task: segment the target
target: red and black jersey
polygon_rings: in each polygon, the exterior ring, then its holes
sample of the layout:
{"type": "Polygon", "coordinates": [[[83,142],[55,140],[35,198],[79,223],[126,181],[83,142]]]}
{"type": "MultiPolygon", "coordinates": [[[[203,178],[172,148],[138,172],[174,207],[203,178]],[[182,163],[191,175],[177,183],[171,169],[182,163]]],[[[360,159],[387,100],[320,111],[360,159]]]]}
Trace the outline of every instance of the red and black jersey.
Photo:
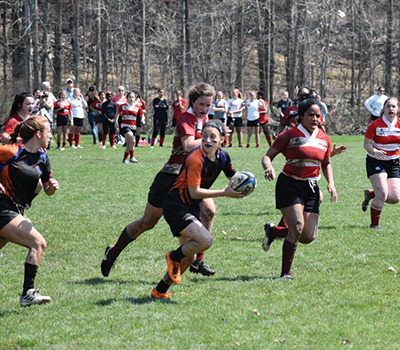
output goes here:
{"type": "Polygon", "coordinates": [[[14,133],[15,127],[18,122],[22,122],[25,120],[17,113],[8,118],[5,124],[3,132],[8,134],[10,135],[14,133]]]}
{"type": "Polygon", "coordinates": [[[181,138],[185,136],[193,136],[195,140],[199,139],[203,136],[201,135],[203,126],[208,120],[208,116],[203,119],[197,118],[193,113],[192,107],[182,114],[177,121],[177,125],[176,125],[173,143],[173,148],[171,156],[167,163],[167,167],[164,167],[163,172],[179,174],[180,168],[186,158],[188,154],[184,150],[182,145],[181,138]],[[173,169],[170,171],[164,170],[167,168],[173,169]]]}
{"type": "Polygon", "coordinates": [[[97,100],[93,102],[90,106],[92,108],[96,110],[101,114],[102,103],[104,103],[99,99],[97,99],[97,100]]]}
{"type": "Polygon", "coordinates": [[[217,153],[216,161],[212,161],[204,154],[202,146],[200,146],[193,151],[186,159],[182,167],[181,172],[174,184],[168,196],[189,205],[200,203],[202,200],[190,198],[188,186],[209,189],[218,177],[222,170],[228,179],[233,176],[236,171],[231,163],[230,155],[226,151],[219,149],[217,153]]]}
{"type": "Polygon", "coordinates": [[[264,124],[269,122],[267,111],[268,109],[268,102],[266,101],[262,101],[262,102],[264,106],[259,106],[260,124],[264,124]]]}
{"type": "Polygon", "coordinates": [[[0,198],[4,196],[9,197],[15,204],[27,210],[31,205],[32,200],[35,196],[35,191],[38,185],[39,179],[44,183],[48,182],[52,172],[49,159],[47,153],[41,149],[35,153],[31,153],[26,150],[22,142],[20,144],[0,145],[0,183],[2,183],[5,189],[5,194],[2,194],[0,198]]]}
{"type": "Polygon", "coordinates": [[[318,180],[320,177],[320,170],[321,164],[326,157],[330,156],[331,152],[331,142],[328,136],[319,128],[315,129],[311,135],[301,124],[298,127],[292,128],[280,134],[275,141],[272,146],[286,157],[286,163],[283,170],[283,173],[290,177],[299,180],[318,180]]]}
{"type": "Polygon", "coordinates": [[[187,99],[183,98],[181,100],[182,107],[184,107],[184,108],[181,112],[179,100],[175,100],[173,104],[174,111],[173,118],[177,120],[178,120],[182,113],[184,113],[187,109],[188,103],[187,99]]]}
{"type": "MultiPolygon", "coordinates": [[[[397,116],[392,123],[383,115],[382,117],[377,119],[370,124],[369,125],[366,132],[365,137],[369,139],[374,141],[373,147],[377,149],[385,151],[386,155],[384,159],[380,160],[389,160],[399,158],[400,132],[400,120],[397,116]]],[[[375,158],[372,154],[367,154],[371,157],[375,158]]]]}
{"type": "Polygon", "coordinates": [[[127,127],[131,129],[136,130],[137,126],[137,120],[138,118],[143,116],[145,114],[144,113],[141,107],[137,104],[131,105],[127,102],[118,106],[118,110],[120,115],[121,121],[121,128],[127,127]]]}
{"type": "Polygon", "coordinates": [[[67,100],[65,101],[61,100],[57,100],[54,105],[54,108],[58,108],[60,107],[64,108],[60,110],[56,113],[59,115],[69,115],[72,110],[72,106],[70,102],[67,100]]]}

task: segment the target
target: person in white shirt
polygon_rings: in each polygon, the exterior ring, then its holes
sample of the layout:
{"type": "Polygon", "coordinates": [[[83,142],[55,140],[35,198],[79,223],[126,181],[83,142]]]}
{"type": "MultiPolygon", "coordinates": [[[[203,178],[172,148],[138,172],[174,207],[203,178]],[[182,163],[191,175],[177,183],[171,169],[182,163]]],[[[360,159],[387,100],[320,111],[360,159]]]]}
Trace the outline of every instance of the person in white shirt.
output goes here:
{"type": "Polygon", "coordinates": [[[69,136],[69,142],[71,148],[83,148],[80,144],[80,140],[81,136],[80,133],[82,128],[84,124],[84,111],[87,107],[87,103],[82,94],[79,88],[73,88],[73,97],[70,101],[72,107],[73,125],[71,125],[71,130],[69,136]],[[73,143],[73,137],[75,141],[75,146],[73,143]]]}
{"type": "Polygon", "coordinates": [[[371,115],[371,121],[373,121],[379,118],[380,116],[381,111],[385,102],[388,98],[388,97],[389,96],[385,95],[385,90],[383,87],[379,87],[377,93],[369,98],[364,102],[364,106],[370,111],[371,115]]]}
{"type": "Polygon", "coordinates": [[[259,107],[263,106],[263,104],[260,100],[256,99],[256,92],[252,90],[249,94],[249,98],[246,102],[247,114],[247,131],[248,135],[247,142],[247,148],[251,147],[250,146],[252,135],[252,130],[254,127],[255,138],[256,144],[256,148],[260,148],[260,118],[259,107]]]}
{"type": "Polygon", "coordinates": [[[233,137],[234,129],[236,129],[238,136],[239,147],[243,147],[242,144],[242,127],[243,123],[242,118],[242,112],[245,107],[243,103],[244,103],[241,92],[237,89],[232,90],[232,98],[228,100],[228,114],[227,125],[231,131],[229,138],[229,146],[227,147],[232,147],[233,143],[233,137]]]}
{"type": "Polygon", "coordinates": [[[65,90],[67,94],[67,100],[69,101],[73,99],[74,83],[73,79],[69,78],[66,81],[67,86],[65,90]]]}

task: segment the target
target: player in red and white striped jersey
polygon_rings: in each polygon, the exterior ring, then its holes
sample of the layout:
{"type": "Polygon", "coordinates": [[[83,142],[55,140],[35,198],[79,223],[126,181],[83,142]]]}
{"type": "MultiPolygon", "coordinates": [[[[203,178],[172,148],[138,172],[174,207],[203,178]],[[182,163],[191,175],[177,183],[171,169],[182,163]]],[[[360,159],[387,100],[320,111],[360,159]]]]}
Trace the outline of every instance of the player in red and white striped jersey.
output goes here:
{"type": "Polygon", "coordinates": [[[400,134],[400,120],[398,117],[399,107],[397,98],[388,98],[385,103],[381,113],[381,117],[372,122],[368,127],[364,140],[364,148],[368,151],[367,160],[367,174],[374,190],[365,190],[362,206],[363,211],[366,211],[370,200],[372,199],[371,208],[371,223],[370,228],[380,228],[379,223],[381,212],[385,203],[393,204],[399,202],[400,198],[400,177],[399,156],[400,134]]]}
{"type": "Polygon", "coordinates": [[[278,179],[276,186],[276,208],[281,210],[288,226],[286,229],[274,230],[274,224],[266,223],[266,236],[263,242],[264,250],[268,251],[273,240],[277,238],[284,238],[281,278],[292,279],[290,271],[298,242],[307,244],[312,242],[317,234],[319,218],[320,191],[317,182],[321,177],[320,172],[321,168],[328,182],[328,190],[331,195],[331,203],[338,199],[335,187],[330,159],[331,151],[331,142],[328,136],[320,129],[321,106],[315,98],[310,98],[300,102],[298,111],[299,125],[281,134],[269,149],[262,161],[266,180],[275,180],[275,171],[272,165],[272,160],[281,152],[286,158],[286,164],[278,179]]]}
{"type": "Polygon", "coordinates": [[[137,162],[136,158],[134,157],[136,129],[142,125],[142,118],[144,114],[143,110],[136,102],[136,96],[134,92],[129,92],[127,96],[128,102],[122,104],[118,106],[118,113],[116,118],[115,125],[116,129],[120,128],[119,127],[119,119],[121,119],[121,128],[120,133],[125,137],[126,143],[126,148],[123,159],[123,163],[128,163],[127,159],[129,154],[130,162],[135,163],[137,162]]]}

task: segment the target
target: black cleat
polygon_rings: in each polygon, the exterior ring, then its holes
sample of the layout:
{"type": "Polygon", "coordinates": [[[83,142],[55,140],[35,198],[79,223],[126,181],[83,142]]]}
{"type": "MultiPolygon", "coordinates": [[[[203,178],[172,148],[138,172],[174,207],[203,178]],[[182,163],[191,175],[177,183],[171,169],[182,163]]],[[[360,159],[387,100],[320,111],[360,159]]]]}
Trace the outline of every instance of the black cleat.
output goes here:
{"type": "Polygon", "coordinates": [[[215,275],[215,270],[212,270],[203,260],[199,261],[195,261],[190,267],[190,272],[195,273],[195,274],[199,273],[205,276],[215,275]]]}
{"type": "Polygon", "coordinates": [[[363,211],[365,212],[367,210],[369,203],[371,199],[370,194],[370,190],[368,189],[364,191],[364,199],[361,206],[363,211]]]}
{"type": "Polygon", "coordinates": [[[105,254],[103,259],[101,263],[101,271],[104,277],[108,277],[110,273],[111,267],[112,269],[114,265],[114,261],[111,260],[108,255],[112,247],[111,245],[109,246],[107,246],[105,250],[105,254]]]}

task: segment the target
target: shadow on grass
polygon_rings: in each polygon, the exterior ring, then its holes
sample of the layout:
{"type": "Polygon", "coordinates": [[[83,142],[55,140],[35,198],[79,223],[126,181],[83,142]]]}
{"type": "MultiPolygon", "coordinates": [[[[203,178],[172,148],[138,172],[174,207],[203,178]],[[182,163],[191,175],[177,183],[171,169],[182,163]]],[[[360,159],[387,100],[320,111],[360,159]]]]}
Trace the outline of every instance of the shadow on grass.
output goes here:
{"type": "Polygon", "coordinates": [[[253,213],[245,212],[241,212],[229,211],[231,212],[226,212],[218,213],[219,215],[224,216],[249,216],[262,217],[267,216],[272,214],[271,212],[253,213]]]}
{"type": "MultiPolygon", "coordinates": [[[[210,281],[227,281],[231,282],[238,281],[246,282],[254,280],[276,280],[281,278],[276,276],[272,277],[258,276],[254,276],[242,275],[244,276],[226,277],[212,277],[211,276],[210,281]]],[[[204,283],[205,278],[192,278],[192,281],[198,283],[198,282],[202,282],[204,283]]]]}
{"type": "Polygon", "coordinates": [[[177,304],[177,302],[170,299],[159,299],[146,296],[147,297],[135,298],[126,298],[126,301],[130,302],[130,303],[138,305],[142,304],[146,304],[154,302],[162,302],[168,304],[177,304]]]}
{"type": "Polygon", "coordinates": [[[11,315],[12,314],[17,314],[19,313],[18,310],[3,310],[5,311],[0,311],[0,318],[11,315]]]}
{"type": "Polygon", "coordinates": [[[103,284],[113,283],[118,284],[130,284],[134,282],[132,281],[118,281],[111,279],[100,278],[96,277],[98,278],[93,278],[87,279],[80,281],[76,281],[70,282],[68,283],[73,284],[88,285],[93,286],[103,284]]]}

